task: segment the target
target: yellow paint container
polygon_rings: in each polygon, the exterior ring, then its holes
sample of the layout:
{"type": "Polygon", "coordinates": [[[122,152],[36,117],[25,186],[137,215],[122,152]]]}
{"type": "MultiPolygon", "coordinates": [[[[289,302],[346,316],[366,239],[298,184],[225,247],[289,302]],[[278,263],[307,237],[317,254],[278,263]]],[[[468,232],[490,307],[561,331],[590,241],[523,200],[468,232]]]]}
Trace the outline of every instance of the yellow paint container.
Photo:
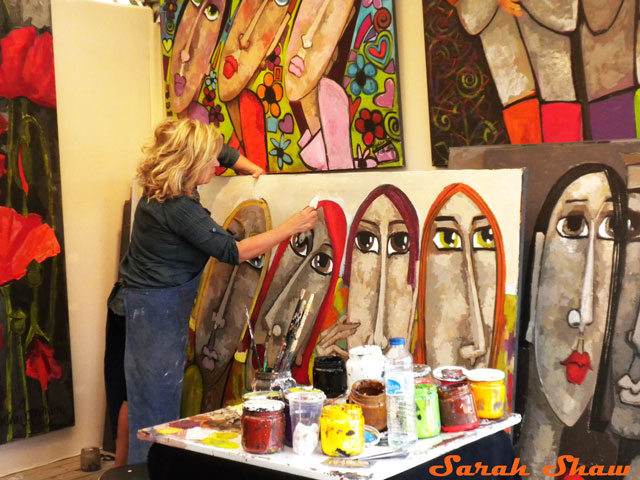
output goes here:
{"type": "Polygon", "coordinates": [[[468,371],[467,378],[470,382],[473,395],[478,415],[479,418],[494,419],[502,417],[504,413],[504,408],[506,401],[506,388],[504,382],[505,375],[503,371],[496,369],[482,368],[468,371]]]}
{"type": "Polygon", "coordinates": [[[321,443],[323,452],[328,456],[341,457],[360,454],[364,450],[365,442],[364,417],[360,405],[342,404],[340,405],[330,405],[323,407],[322,414],[320,421],[321,443]]]}

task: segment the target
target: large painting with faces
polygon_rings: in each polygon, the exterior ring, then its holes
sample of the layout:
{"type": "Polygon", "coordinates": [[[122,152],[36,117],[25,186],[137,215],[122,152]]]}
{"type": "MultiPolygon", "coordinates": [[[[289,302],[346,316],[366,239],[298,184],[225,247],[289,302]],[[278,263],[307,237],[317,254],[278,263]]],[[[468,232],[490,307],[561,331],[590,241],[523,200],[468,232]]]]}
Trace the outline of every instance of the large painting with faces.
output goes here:
{"type": "Polygon", "coordinates": [[[521,246],[521,204],[523,173],[521,169],[489,171],[373,172],[363,176],[352,172],[326,175],[264,176],[256,180],[246,177],[216,177],[211,184],[201,187],[202,203],[213,212],[213,217],[240,239],[279,224],[314,200],[318,202],[318,221],[313,231],[284,241],[269,254],[233,267],[211,260],[205,271],[192,318],[192,340],[185,384],[185,402],[192,410],[209,410],[237,400],[249,386],[258,366],[246,326],[249,318],[261,360],[265,357],[267,368],[275,363],[283,334],[288,328],[301,288],[315,295],[308,321],[303,325],[293,362],[293,375],[300,383],[309,383],[315,356],[338,355],[347,358],[349,348],[372,343],[386,349],[391,337],[404,336],[417,362],[437,365],[490,366],[506,372],[510,400],[512,398],[515,369],[517,308],[521,246]]]}
{"type": "Polygon", "coordinates": [[[270,173],[365,169],[402,166],[405,162],[402,144],[394,1],[387,0],[162,0],[160,11],[167,111],[175,116],[196,118],[219,127],[226,141],[270,173]]]}
{"type": "Polygon", "coordinates": [[[457,168],[486,168],[527,167],[528,175],[525,202],[523,307],[518,372],[517,409],[525,414],[516,447],[523,463],[529,466],[533,478],[544,478],[541,467],[555,464],[559,455],[571,455],[577,459],[577,467],[588,469],[596,465],[631,465],[632,469],[627,478],[637,478],[640,473],[640,451],[638,425],[640,417],[637,322],[639,305],[638,241],[640,229],[640,205],[638,201],[640,141],[589,144],[565,144],[451,149],[450,166],[457,168]]]}

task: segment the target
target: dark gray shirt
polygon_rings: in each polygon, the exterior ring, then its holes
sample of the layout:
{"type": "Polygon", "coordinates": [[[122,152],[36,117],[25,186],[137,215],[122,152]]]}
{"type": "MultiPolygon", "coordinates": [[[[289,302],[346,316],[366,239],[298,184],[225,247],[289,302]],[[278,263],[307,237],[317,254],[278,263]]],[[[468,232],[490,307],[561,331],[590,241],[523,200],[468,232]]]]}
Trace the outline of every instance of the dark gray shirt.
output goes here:
{"type": "MultiPolygon", "coordinates": [[[[162,202],[142,197],[137,205],[129,248],[120,266],[120,275],[123,286],[130,288],[148,289],[172,287],[184,284],[195,277],[204,267],[210,256],[226,263],[238,264],[239,260],[237,247],[235,238],[213,220],[209,211],[202,206],[197,199],[182,195],[162,202]]],[[[225,145],[218,159],[222,166],[230,168],[235,164],[239,156],[239,151],[225,145]]],[[[124,316],[123,292],[120,287],[110,297],[109,306],[116,313],[124,316]]]]}

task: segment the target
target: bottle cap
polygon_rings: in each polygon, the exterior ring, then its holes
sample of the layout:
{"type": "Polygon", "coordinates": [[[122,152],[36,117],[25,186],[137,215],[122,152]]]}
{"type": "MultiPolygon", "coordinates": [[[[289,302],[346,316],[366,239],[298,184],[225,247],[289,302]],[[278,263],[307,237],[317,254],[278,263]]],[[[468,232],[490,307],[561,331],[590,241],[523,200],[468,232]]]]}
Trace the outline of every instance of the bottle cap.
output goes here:
{"type": "Polygon", "coordinates": [[[405,345],[405,339],[402,337],[394,337],[390,339],[390,345],[392,346],[405,345]]]}

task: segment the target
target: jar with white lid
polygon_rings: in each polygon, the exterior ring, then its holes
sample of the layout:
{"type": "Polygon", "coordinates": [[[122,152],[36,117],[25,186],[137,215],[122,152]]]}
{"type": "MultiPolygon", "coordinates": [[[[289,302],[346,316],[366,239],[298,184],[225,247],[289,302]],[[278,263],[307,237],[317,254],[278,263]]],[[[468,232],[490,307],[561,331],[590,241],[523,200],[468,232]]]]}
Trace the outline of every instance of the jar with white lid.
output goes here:
{"type": "Polygon", "coordinates": [[[349,351],[349,358],[346,363],[347,375],[347,390],[350,391],[353,384],[359,380],[365,379],[383,381],[385,365],[386,361],[384,356],[380,347],[375,345],[365,345],[352,348],[349,351]]]}

